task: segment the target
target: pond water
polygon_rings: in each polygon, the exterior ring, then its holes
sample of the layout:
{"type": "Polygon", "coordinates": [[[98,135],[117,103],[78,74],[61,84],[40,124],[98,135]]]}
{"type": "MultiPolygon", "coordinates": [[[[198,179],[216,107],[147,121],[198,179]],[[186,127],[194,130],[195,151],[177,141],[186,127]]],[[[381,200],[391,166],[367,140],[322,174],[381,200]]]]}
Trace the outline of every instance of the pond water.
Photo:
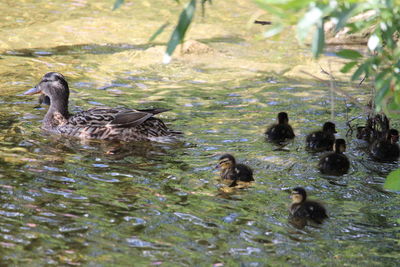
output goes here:
{"type": "MultiPolygon", "coordinates": [[[[318,65],[310,60],[307,48],[299,48],[290,33],[279,39],[265,41],[258,37],[264,28],[247,25],[258,9],[249,1],[213,1],[214,5],[207,8],[205,18],[197,17],[188,38],[200,40],[208,48],[180,55],[169,65],[161,65],[163,46],[181,7],[171,0],[166,7],[164,1],[136,1],[127,3],[112,13],[112,1],[75,1],[2,2],[0,24],[0,75],[0,193],[0,261],[2,265],[39,265],[216,266],[317,265],[340,266],[394,266],[399,264],[399,194],[383,190],[384,177],[398,164],[381,164],[373,162],[354,137],[347,137],[348,147],[347,155],[351,161],[350,173],[340,177],[321,176],[316,167],[320,155],[304,152],[305,135],[332,118],[331,107],[338,130],[337,137],[346,138],[346,120],[356,118],[352,123],[363,124],[364,110],[341,95],[330,96],[329,84],[305,75],[302,70],[324,77],[318,65]],[[57,70],[65,75],[71,87],[70,111],[79,111],[94,106],[161,107],[173,110],[159,115],[171,128],[185,132],[182,142],[175,144],[158,143],[124,144],[89,141],[49,135],[39,129],[47,106],[38,106],[36,98],[20,95],[27,89],[35,85],[44,73],[57,70]],[[328,210],[330,218],[322,226],[298,229],[288,223],[289,188],[305,186],[311,198],[322,200],[328,210]],[[227,152],[234,154],[238,161],[253,167],[256,182],[253,186],[227,194],[222,193],[215,166],[220,155],[227,152]],[[279,111],[287,111],[297,138],[283,150],[275,150],[274,146],[265,142],[263,133],[279,111]],[[149,36],[167,20],[172,23],[154,44],[148,42],[149,36]]],[[[337,86],[362,104],[369,100],[369,89],[352,86],[345,82],[337,82],[337,86]]],[[[337,59],[329,58],[323,61],[327,69],[338,69],[337,59]]]]}

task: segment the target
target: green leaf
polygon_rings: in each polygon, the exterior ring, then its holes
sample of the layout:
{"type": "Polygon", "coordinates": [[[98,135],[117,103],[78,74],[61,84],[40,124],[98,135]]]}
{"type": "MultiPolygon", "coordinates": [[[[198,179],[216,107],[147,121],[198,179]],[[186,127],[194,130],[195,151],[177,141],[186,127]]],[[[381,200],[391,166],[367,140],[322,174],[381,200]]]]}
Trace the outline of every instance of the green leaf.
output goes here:
{"type": "Polygon", "coordinates": [[[163,61],[166,64],[170,62],[171,56],[178,44],[182,42],[188,28],[192,21],[196,8],[196,0],[191,0],[181,13],[179,19],[178,23],[172,34],[170,39],[167,45],[167,48],[163,61]]]}
{"type": "Polygon", "coordinates": [[[342,58],[355,60],[363,57],[362,54],[355,50],[349,49],[342,49],[342,50],[336,53],[336,55],[342,58]]]}
{"type": "Polygon", "coordinates": [[[353,61],[351,62],[346,63],[343,67],[342,67],[340,71],[343,73],[346,73],[350,71],[357,63],[358,62],[353,61]]]}
{"type": "Polygon", "coordinates": [[[389,190],[400,191],[400,169],[396,169],[398,170],[392,171],[387,177],[384,186],[384,188],[389,190]]]}
{"type": "Polygon", "coordinates": [[[314,8],[310,9],[298,23],[297,28],[297,33],[298,39],[302,42],[307,36],[309,32],[313,26],[319,24],[322,20],[323,13],[322,10],[317,7],[312,7],[314,8]]]}
{"type": "Polygon", "coordinates": [[[312,44],[312,52],[314,57],[316,58],[320,57],[319,56],[323,51],[324,46],[325,42],[324,25],[323,21],[321,20],[316,31],[314,32],[314,36],[312,44]]]}
{"type": "Polygon", "coordinates": [[[264,37],[267,38],[269,38],[278,34],[283,31],[284,27],[282,24],[277,24],[275,25],[270,29],[264,33],[264,37]]]}
{"type": "Polygon", "coordinates": [[[349,5],[351,6],[347,9],[346,9],[338,14],[338,21],[335,28],[335,32],[337,32],[343,28],[357,6],[357,4],[352,4],[354,5],[349,5]]]}
{"type": "Polygon", "coordinates": [[[269,13],[279,17],[284,17],[285,15],[285,11],[280,8],[273,5],[269,3],[265,3],[267,2],[264,0],[254,0],[258,5],[269,13]]]}
{"type": "Polygon", "coordinates": [[[389,92],[391,80],[391,77],[388,78],[383,80],[377,80],[375,84],[377,92],[375,96],[375,102],[377,106],[380,106],[383,99],[387,94],[389,92]]]}
{"type": "Polygon", "coordinates": [[[124,0],[116,0],[114,3],[113,10],[112,8],[113,11],[119,8],[124,2],[124,0]]]}
{"type": "Polygon", "coordinates": [[[362,63],[364,64],[361,64],[358,68],[353,74],[351,80],[357,80],[360,76],[361,75],[365,72],[366,72],[367,67],[367,63],[362,63]]]}
{"type": "Polygon", "coordinates": [[[151,42],[156,39],[157,36],[161,34],[170,23],[168,22],[165,23],[157,29],[157,31],[150,37],[149,42],[151,42]]]}

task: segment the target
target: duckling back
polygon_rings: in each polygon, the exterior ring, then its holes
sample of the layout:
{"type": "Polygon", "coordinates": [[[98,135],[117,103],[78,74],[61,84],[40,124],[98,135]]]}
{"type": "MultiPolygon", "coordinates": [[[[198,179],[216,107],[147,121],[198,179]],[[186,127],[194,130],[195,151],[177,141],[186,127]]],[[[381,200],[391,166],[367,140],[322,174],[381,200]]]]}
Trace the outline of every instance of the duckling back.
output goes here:
{"type": "Polygon", "coordinates": [[[333,149],[333,145],[335,141],[335,137],[334,134],[326,133],[321,131],[317,131],[310,134],[306,137],[306,149],[310,151],[320,152],[325,151],[330,151],[333,149]]]}
{"type": "Polygon", "coordinates": [[[344,139],[336,139],[334,146],[334,151],[328,153],[321,157],[318,166],[321,173],[331,175],[337,175],[337,176],[345,174],[348,172],[350,166],[350,162],[347,157],[347,156],[342,153],[346,150],[346,144],[344,139]]]}
{"type": "Polygon", "coordinates": [[[289,124],[277,124],[270,126],[265,133],[268,140],[275,143],[282,143],[289,140],[294,138],[295,136],[294,132],[292,128],[289,124]]]}
{"type": "Polygon", "coordinates": [[[321,173],[329,175],[334,175],[338,176],[346,174],[348,172],[350,165],[350,163],[348,159],[344,154],[340,154],[333,152],[326,154],[320,159],[318,166],[321,173]]]}
{"type": "Polygon", "coordinates": [[[309,219],[319,224],[321,224],[322,223],[324,219],[328,218],[328,216],[326,210],[319,202],[313,201],[306,201],[302,203],[292,204],[290,210],[292,216],[297,217],[309,219]]]}
{"type": "Polygon", "coordinates": [[[398,144],[393,144],[389,141],[385,140],[380,140],[382,141],[377,141],[372,144],[371,149],[371,154],[374,159],[378,161],[387,162],[395,161],[399,159],[400,155],[400,151],[399,146],[398,144]]]}

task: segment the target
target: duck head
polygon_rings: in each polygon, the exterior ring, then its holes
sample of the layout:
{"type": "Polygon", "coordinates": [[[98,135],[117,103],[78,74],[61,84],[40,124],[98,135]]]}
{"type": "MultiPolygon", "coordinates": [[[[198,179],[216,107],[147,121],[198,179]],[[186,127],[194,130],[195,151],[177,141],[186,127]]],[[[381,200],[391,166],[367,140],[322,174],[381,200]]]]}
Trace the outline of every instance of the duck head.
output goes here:
{"type": "Polygon", "coordinates": [[[337,153],[342,153],[346,151],[346,143],[344,139],[336,139],[333,150],[337,153]]]}
{"type": "Polygon", "coordinates": [[[50,104],[53,100],[64,99],[68,100],[69,96],[69,89],[68,84],[63,75],[59,73],[55,72],[49,72],[44,75],[39,83],[35,87],[30,89],[24,93],[25,95],[42,94],[47,95],[50,99],[50,104]]]}
{"type": "Polygon", "coordinates": [[[305,189],[301,187],[297,187],[293,189],[291,193],[292,203],[295,204],[299,204],[304,202],[305,200],[306,202],[307,195],[305,189]]]}
{"type": "Polygon", "coordinates": [[[288,114],[285,112],[280,112],[277,117],[279,125],[280,124],[287,124],[289,121],[288,114]]]}
{"type": "Polygon", "coordinates": [[[325,124],[324,122],[323,128],[323,132],[329,133],[333,133],[331,134],[337,133],[336,129],[335,128],[335,124],[331,122],[326,122],[325,124]]]}
{"type": "Polygon", "coordinates": [[[236,164],[235,158],[230,154],[223,154],[219,159],[219,164],[215,167],[219,169],[222,171],[233,168],[236,164]]]}
{"type": "MultiPolygon", "coordinates": [[[[66,118],[69,116],[68,111],[68,107],[69,89],[68,84],[63,75],[59,73],[55,72],[49,72],[44,75],[39,83],[35,87],[30,89],[23,94],[27,95],[40,94],[47,96],[49,100],[50,107],[44,119],[43,123],[51,123],[52,118],[54,114],[58,113],[66,118]]],[[[45,97],[41,99],[46,99],[45,97]]]]}

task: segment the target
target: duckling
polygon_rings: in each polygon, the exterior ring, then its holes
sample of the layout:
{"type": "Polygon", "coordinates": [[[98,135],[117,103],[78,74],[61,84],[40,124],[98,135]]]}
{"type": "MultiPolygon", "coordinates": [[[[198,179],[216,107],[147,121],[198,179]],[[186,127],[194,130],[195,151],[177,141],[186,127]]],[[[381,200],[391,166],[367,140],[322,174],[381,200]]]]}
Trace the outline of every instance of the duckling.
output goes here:
{"type": "Polygon", "coordinates": [[[318,152],[325,151],[332,151],[335,140],[335,135],[333,134],[337,133],[336,129],[335,128],[335,124],[331,122],[325,122],[323,126],[322,130],[313,132],[309,134],[306,138],[306,149],[312,151],[318,152]]]}
{"type": "Polygon", "coordinates": [[[319,202],[307,200],[307,194],[304,188],[300,187],[297,187],[292,190],[291,196],[292,200],[292,204],[290,206],[290,212],[293,217],[309,219],[316,223],[321,224],[323,220],[328,218],[326,211],[322,204],[318,203],[319,202]]]}
{"type": "Polygon", "coordinates": [[[373,158],[379,161],[387,162],[394,161],[398,160],[398,159],[400,155],[400,149],[398,144],[397,143],[399,139],[399,132],[395,129],[390,129],[386,135],[386,138],[383,140],[376,140],[371,146],[371,154],[373,158]]]}
{"type": "Polygon", "coordinates": [[[348,172],[350,165],[350,163],[346,155],[342,154],[346,149],[346,144],[344,139],[337,139],[334,145],[333,152],[326,153],[320,160],[318,166],[321,173],[331,175],[335,175],[339,176],[344,174],[348,172]]]}
{"type": "Polygon", "coordinates": [[[229,187],[233,187],[238,185],[237,181],[246,182],[250,182],[254,181],[253,174],[253,170],[246,165],[242,164],[237,164],[235,158],[230,154],[223,154],[219,159],[219,164],[215,167],[220,169],[220,176],[223,181],[230,183],[229,187]]]}
{"type": "Polygon", "coordinates": [[[279,144],[281,144],[289,140],[294,138],[295,136],[294,132],[291,126],[288,122],[289,122],[288,114],[285,112],[280,112],[277,117],[278,123],[272,125],[267,129],[265,133],[269,141],[279,144]]]}
{"type": "Polygon", "coordinates": [[[50,106],[42,122],[42,129],[52,133],[78,137],[84,139],[98,139],[109,140],[132,141],[155,140],[161,140],[158,138],[172,138],[181,133],[169,129],[161,120],[153,117],[155,115],[169,110],[160,108],[156,109],[140,110],[124,108],[113,108],[99,107],[80,112],[73,115],[69,113],[68,109],[69,89],[67,81],[61,73],[51,72],[44,75],[39,84],[35,87],[25,92],[26,95],[30,95],[40,93],[49,97],[50,101],[50,106]]]}

